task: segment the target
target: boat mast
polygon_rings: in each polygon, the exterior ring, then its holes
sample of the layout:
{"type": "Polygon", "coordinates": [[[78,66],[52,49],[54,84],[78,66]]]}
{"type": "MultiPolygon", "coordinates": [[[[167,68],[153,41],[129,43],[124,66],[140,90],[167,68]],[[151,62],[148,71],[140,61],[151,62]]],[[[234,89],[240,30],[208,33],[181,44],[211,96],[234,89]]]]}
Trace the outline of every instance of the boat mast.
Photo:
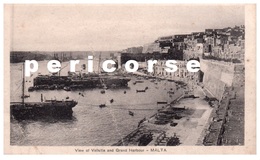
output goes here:
{"type": "Polygon", "coordinates": [[[98,74],[100,74],[100,67],[101,55],[101,51],[99,55],[98,68],[98,74]]]}
{"type": "Polygon", "coordinates": [[[23,62],[22,69],[22,103],[24,106],[24,96],[25,84],[24,71],[25,71],[24,67],[24,63],[23,62]]]}

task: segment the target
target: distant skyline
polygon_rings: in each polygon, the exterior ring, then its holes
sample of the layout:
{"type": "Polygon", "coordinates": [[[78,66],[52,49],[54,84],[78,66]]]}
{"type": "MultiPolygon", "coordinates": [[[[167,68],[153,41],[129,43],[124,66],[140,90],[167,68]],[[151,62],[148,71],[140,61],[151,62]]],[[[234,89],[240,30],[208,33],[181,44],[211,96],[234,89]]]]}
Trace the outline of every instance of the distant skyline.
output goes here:
{"type": "Polygon", "coordinates": [[[158,37],[170,35],[203,31],[210,28],[218,28],[233,27],[236,25],[244,25],[245,18],[244,5],[189,5],[173,5],[169,4],[159,5],[113,5],[108,5],[13,5],[12,9],[11,46],[11,51],[97,51],[121,50],[131,47],[143,46],[145,44],[155,41],[158,37]]]}

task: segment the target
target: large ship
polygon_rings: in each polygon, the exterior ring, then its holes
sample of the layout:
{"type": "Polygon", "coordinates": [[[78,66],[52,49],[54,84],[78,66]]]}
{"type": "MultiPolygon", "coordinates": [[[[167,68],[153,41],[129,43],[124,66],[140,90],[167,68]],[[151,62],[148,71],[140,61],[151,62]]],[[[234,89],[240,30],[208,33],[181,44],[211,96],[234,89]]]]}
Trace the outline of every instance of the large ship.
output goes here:
{"type": "Polygon", "coordinates": [[[113,75],[101,74],[97,75],[76,75],[72,76],[70,75],[66,76],[48,75],[40,75],[33,79],[33,87],[29,87],[29,91],[38,90],[45,90],[62,89],[66,88],[77,89],[94,88],[113,87],[127,87],[128,83],[131,79],[127,77],[119,75],[113,75]]]}
{"type": "MultiPolygon", "coordinates": [[[[33,86],[29,88],[29,91],[40,90],[46,90],[61,89],[70,90],[77,89],[96,88],[100,88],[127,87],[128,83],[131,79],[118,71],[114,73],[105,73],[100,71],[98,67],[98,73],[87,73],[89,74],[78,72],[80,73],[74,73],[68,72],[68,76],[60,76],[60,72],[63,68],[59,71],[59,74],[49,75],[39,75],[33,79],[33,86]]],[[[82,68],[86,67],[82,64],[82,68]]]]}
{"type": "Polygon", "coordinates": [[[47,101],[39,102],[11,102],[10,106],[11,108],[11,114],[15,119],[19,120],[30,119],[34,119],[50,117],[57,118],[68,118],[72,117],[73,110],[71,109],[77,105],[77,102],[73,100],[60,101],[56,100],[45,100],[47,101]]]}
{"type": "Polygon", "coordinates": [[[127,77],[125,77],[121,75],[100,75],[100,78],[103,84],[107,87],[127,87],[128,85],[128,83],[131,79],[127,77]]]}
{"type": "MultiPolygon", "coordinates": [[[[24,75],[23,74],[22,90],[22,94],[21,99],[22,97],[22,102],[11,102],[10,105],[10,112],[12,117],[18,120],[33,119],[43,118],[47,117],[62,118],[68,118],[72,117],[73,110],[71,109],[77,105],[77,102],[73,100],[43,100],[43,95],[41,95],[41,102],[25,102],[24,100],[25,96],[24,93],[25,87],[24,83],[25,83],[24,79],[24,75]]],[[[23,71],[24,69],[24,64],[23,66],[23,71]]]]}

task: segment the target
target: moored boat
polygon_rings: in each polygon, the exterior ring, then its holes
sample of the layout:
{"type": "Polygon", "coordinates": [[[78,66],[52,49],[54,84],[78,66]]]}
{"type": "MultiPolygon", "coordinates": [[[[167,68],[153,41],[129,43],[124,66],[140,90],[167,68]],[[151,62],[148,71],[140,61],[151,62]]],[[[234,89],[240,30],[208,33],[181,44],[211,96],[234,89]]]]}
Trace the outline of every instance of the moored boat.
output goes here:
{"type": "Polygon", "coordinates": [[[136,92],[146,92],[146,90],[136,90],[136,92]]]}
{"type": "Polygon", "coordinates": [[[73,112],[72,108],[76,106],[77,104],[77,102],[73,100],[57,101],[59,100],[48,100],[44,102],[23,102],[25,103],[17,102],[11,102],[10,106],[11,111],[11,115],[16,119],[18,120],[33,119],[44,118],[48,117],[59,118],[67,118],[71,117],[73,112]]]}
{"type": "MultiPolygon", "coordinates": [[[[77,105],[77,102],[73,100],[53,100],[47,100],[43,101],[43,96],[41,93],[41,101],[39,102],[25,102],[24,99],[26,96],[24,93],[25,87],[24,76],[23,74],[22,90],[22,94],[21,99],[22,97],[22,102],[11,102],[10,105],[10,109],[11,117],[13,117],[18,120],[35,119],[41,118],[52,117],[57,118],[55,117],[63,118],[67,117],[65,118],[71,117],[73,112],[71,109],[77,105]]],[[[24,63],[23,65],[23,71],[24,69],[24,63]]]]}

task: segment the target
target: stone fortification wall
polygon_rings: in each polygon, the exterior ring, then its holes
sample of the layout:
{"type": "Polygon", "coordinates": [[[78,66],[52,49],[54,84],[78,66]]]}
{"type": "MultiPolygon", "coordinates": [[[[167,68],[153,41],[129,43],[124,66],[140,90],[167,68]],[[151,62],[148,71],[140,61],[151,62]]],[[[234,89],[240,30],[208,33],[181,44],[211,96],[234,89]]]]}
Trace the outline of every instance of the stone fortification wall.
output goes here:
{"type": "Polygon", "coordinates": [[[220,100],[221,99],[226,87],[228,87],[232,86],[235,79],[233,78],[237,78],[234,76],[235,72],[236,74],[235,69],[239,70],[240,69],[236,67],[236,65],[229,63],[216,61],[206,60],[201,60],[200,62],[201,66],[201,70],[204,74],[203,81],[204,87],[218,99],[220,100]]]}
{"type": "MultiPolygon", "coordinates": [[[[233,84],[232,83],[233,87],[243,87],[245,84],[245,68],[243,64],[239,65],[236,65],[234,69],[234,73],[233,84]]],[[[252,74],[254,74],[253,72],[252,74]]]]}

